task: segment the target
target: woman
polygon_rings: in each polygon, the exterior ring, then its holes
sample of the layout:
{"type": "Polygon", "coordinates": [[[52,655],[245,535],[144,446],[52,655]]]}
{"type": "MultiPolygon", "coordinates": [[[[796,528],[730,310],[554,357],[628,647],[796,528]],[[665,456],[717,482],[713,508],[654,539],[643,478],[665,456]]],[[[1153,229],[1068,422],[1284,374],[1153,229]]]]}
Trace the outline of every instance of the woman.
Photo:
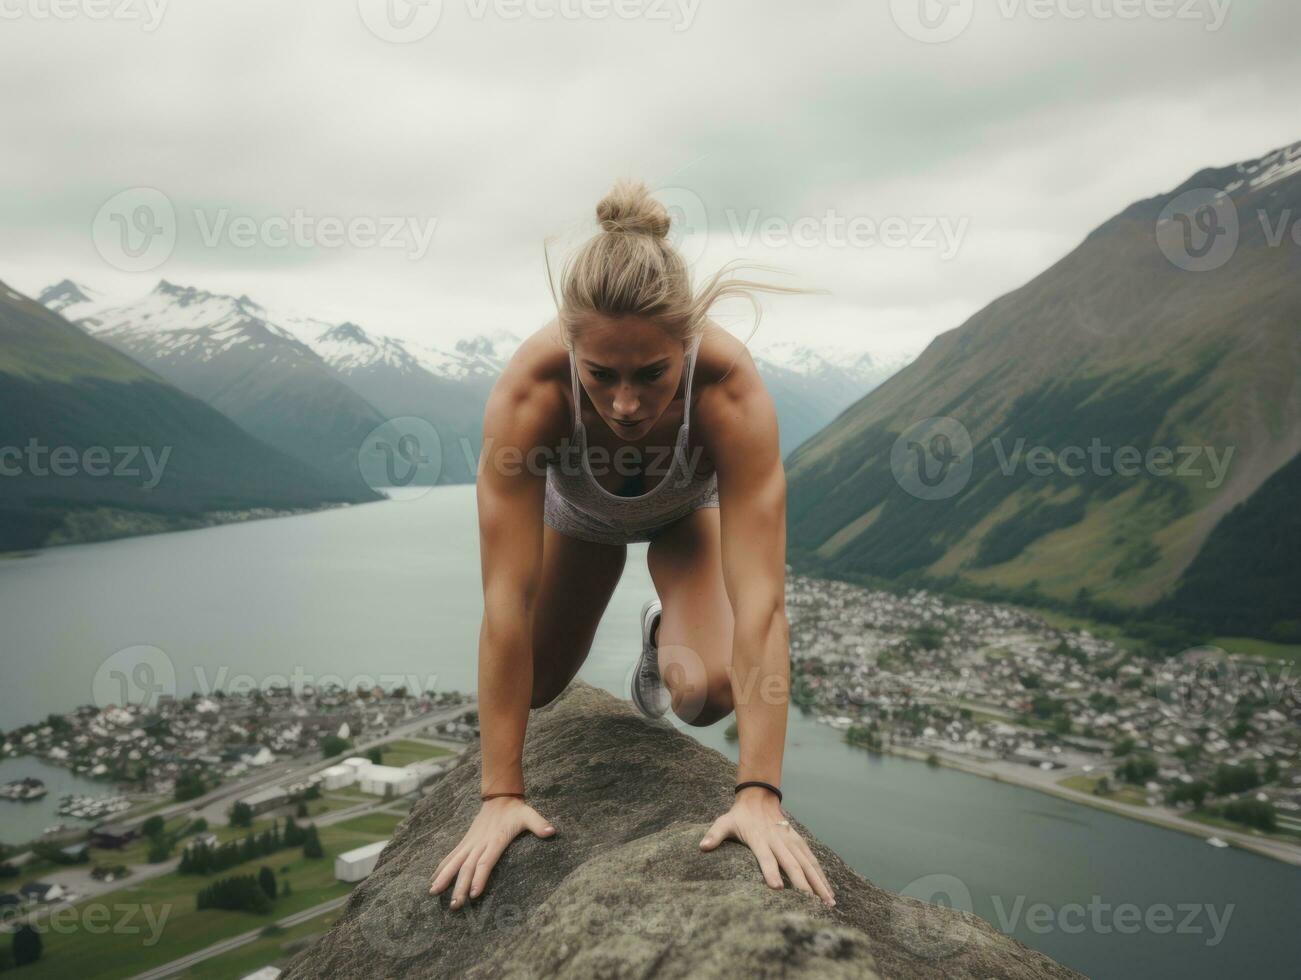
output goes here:
{"type": "Polygon", "coordinates": [[[564,270],[556,319],[525,341],[489,395],[477,492],[484,594],[478,693],[482,757],[481,809],[459,845],[439,862],[430,887],[435,895],[454,882],[452,909],[480,895],[502,851],[525,829],[545,839],[556,831],[525,800],[521,757],[528,712],[555,699],[578,672],[625,562],[627,542],[649,541],[648,564],[658,597],[642,611],[642,656],[633,673],[631,698],[643,713],[656,718],[669,706],[688,724],[708,726],[736,710],[740,752],[734,806],[715,820],[699,846],[707,852],[729,837],[750,846],[768,886],[781,889],[783,871],[794,886],[834,905],[833,893],[813,853],[781,812],[780,784],[789,679],[787,624],[784,609],[785,490],[774,407],[743,344],[708,319],[709,310],[724,295],[750,296],[749,290],[803,291],[716,276],[695,295],[685,263],[667,239],[669,215],[640,183],[619,182],[596,209],[603,230],[587,242],[564,270]]]}

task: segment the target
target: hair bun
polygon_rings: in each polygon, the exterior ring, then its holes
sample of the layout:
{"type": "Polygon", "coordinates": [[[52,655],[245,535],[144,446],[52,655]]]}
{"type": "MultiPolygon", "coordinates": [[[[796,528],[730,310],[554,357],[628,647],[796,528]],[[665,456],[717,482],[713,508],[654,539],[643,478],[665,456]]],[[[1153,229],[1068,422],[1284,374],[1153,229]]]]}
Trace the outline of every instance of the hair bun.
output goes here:
{"type": "Polygon", "coordinates": [[[603,230],[608,233],[645,234],[661,239],[666,238],[670,229],[670,217],[666,208],[652,196],[642,181],[619,180],[597,206],[596,213],[603,230]]]}

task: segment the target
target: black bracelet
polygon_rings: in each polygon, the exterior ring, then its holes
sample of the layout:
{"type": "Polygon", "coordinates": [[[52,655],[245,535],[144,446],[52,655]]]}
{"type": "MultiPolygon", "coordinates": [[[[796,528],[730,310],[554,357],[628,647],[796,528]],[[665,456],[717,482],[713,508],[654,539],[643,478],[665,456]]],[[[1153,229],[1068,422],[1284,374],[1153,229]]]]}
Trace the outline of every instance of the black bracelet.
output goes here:
{"type": "Polygon", "coordinates": [[[737,784],[734,790],[734,794],[744,788],[752,786],[759,786],[770,790],[777,795],[779,802],[782,802],[782,794],[780,789],[768,783],[761,781],[753,780],[737,784]]]}

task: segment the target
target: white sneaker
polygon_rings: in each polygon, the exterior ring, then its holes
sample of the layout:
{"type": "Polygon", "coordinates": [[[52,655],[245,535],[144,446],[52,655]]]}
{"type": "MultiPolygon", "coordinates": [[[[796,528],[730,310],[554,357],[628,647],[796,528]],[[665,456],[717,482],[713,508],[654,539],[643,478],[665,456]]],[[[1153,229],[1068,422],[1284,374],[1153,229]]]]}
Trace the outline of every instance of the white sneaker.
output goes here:
{"type": "Polygon", "coordinates": [[[651,599],[644,604],[641,614],[642,638],[642,651],[631,681],[631,700],[641,713],[652,720],[663,716],[670,706],[671,698],[663,685],[659,670],[657,645],[653,640],[656,624],[661,618],[662,607],[659,599],[651,599]]]}

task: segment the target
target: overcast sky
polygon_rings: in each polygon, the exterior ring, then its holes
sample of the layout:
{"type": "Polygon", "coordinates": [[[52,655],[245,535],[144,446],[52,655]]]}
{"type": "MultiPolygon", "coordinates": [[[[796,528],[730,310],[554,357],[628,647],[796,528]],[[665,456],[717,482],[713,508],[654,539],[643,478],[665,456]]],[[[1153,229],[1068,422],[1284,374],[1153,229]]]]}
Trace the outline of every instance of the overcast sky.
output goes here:
{"type": "Polygon", "coordinates": [[[1301,138],[1301,5],[1291,0],[950,0],[821,0],[446,0],[410,7],[405,0],[0,0],[0,86],[5,98],[0,278],[31,294],[65,275],[118,297],[148,292],[160,277],[435,344],[489,329],[528,333],[553,313],[543,262],[543,238],[554,236],[554,260],[596,228],[593,207],[617,176],[641,177],[682,215],[680,240],[701,276],[735,256],[791,270],[773,280],[828,290],[817,296],[767,299],[758,343],[792,339],[885,352],[913,351],[1052,263],[1129,202],[1173,188],[1202,167],[1248,159],[1301,138]]]}

